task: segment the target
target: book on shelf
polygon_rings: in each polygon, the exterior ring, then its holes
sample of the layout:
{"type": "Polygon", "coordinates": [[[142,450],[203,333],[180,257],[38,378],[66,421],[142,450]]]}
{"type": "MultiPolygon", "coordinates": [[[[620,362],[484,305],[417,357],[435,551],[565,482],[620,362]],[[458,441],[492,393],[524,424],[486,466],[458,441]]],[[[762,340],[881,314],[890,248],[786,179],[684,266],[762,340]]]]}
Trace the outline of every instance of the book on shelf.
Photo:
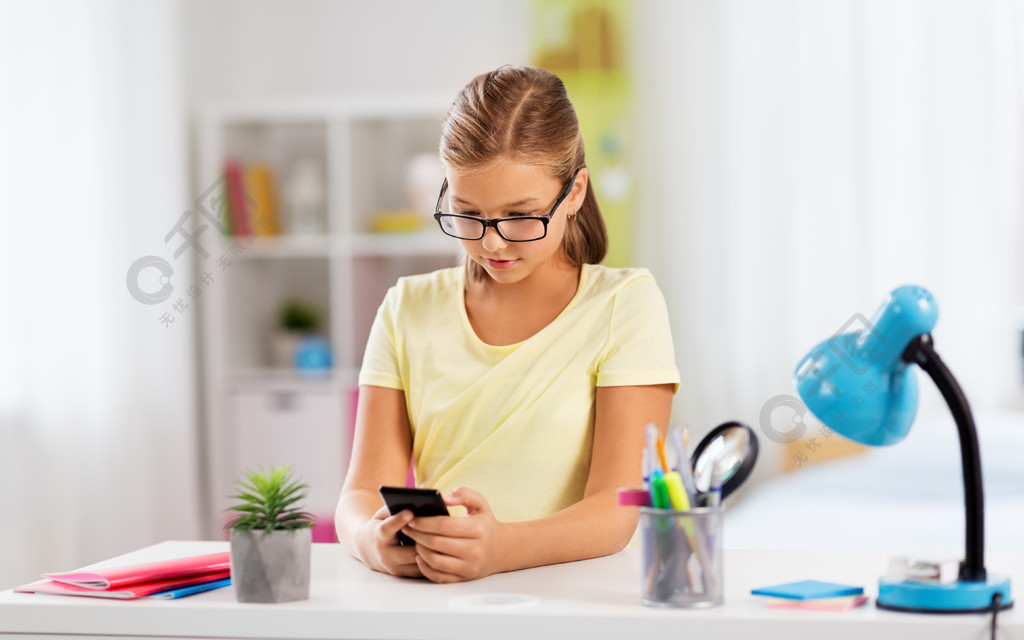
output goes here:
{"type": "Polygon", "coordinates": [[[251,205],[247,210],[251,230],[253,234],[258,236],[277,235],[279,231],[275,183],[273,171],[268,165],[261,163],[253,163],[245,166],[243,173],[243,182],[245,190],[251,199],[249,203],[251,205]]]}
{"type": "Polygon", "coordinates": [[[227,219],[231,235],[238,236],[250,236],[250,231],[248,219],[248,209],[249,197],[244,188],[241,165],[236,161],[230,159],[225,166],[225,179],[224,183],[226,192],[225,200],[228,214],[227,219]]]}
{"type": "Polygon", "coordinates": [[[14,589],[17,593],[40,593],[122,599],[132,599],[222,581],[230,578],[230,551],[146,563],[79,570],[71,572],[43,574],[44,580],[31,583],[14,589]]]}
{"type": "Polygon", "coordinates": [[[252,162],[242,163],[236,160],[227,160],[224,169],[224,181],[225,197],[221,199],[225,206],[224,217],[228,234],[236,236],[267,236],[279,234],[281,225],[278,210],[276,182],[273,169],[267,164],[262,162],[252,162]]]}

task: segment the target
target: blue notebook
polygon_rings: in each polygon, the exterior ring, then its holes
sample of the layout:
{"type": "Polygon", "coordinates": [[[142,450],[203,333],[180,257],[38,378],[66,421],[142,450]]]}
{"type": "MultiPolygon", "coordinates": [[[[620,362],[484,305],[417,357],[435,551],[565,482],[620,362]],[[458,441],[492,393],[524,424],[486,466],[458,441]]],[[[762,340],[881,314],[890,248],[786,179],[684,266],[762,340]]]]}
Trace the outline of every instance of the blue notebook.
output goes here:
{"type": "Polygon", "coordinates": [[[805,580],[778,585],[764,587],[752,590],[751,594],[802,600],[808,600],[824,598],[859,595],[863,593],[863,588],[855,586],[811,580],[805,580]]]}

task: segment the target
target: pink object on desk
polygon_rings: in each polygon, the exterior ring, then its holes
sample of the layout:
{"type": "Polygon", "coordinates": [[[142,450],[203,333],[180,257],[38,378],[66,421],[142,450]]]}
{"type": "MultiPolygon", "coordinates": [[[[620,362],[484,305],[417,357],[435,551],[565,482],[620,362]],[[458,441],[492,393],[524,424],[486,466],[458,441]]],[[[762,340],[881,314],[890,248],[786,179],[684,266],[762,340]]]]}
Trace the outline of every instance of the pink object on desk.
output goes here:
{"type": "Polygon", "coordinates": [[[797,600],[783,599],[773,600],[767,603],[768,608],[793,609],[800,609],[824,611],[843,611],[858,607],[866,603],[870,598],[865,595],[851,596],[811,600],[797,600]]]}
{"type": "Polygon", "coordinates": [[[619,506],[641,506],[645,507],[650,506],[650,493],[648,490],[631,488],[632,489],[619,489],[617,492],[617,498],[619,506]]]}
{"type": "Polygon", "coordinates": [[[42,576],[55,581],[89,589],[108,589],[146,582],[151,582],[183,577],[217,573],[230,570],[230,552],[170,559],[156,562],[100,569],[62,573],[47,573],[42,576]]]}
{"type": "Polygon", "coordinates": [[[134,599],[170,590],[222,580],[230,577],[230,571],[226,570],[220,572],[195,576],[189,576],[149,582],[145,582],[112,588],[99,588],[79,586],[50,580],[45,580],[18,587],[12,590],[16,593],[37,593],[59,595],[80,596],[113,599],[134,599]]]}

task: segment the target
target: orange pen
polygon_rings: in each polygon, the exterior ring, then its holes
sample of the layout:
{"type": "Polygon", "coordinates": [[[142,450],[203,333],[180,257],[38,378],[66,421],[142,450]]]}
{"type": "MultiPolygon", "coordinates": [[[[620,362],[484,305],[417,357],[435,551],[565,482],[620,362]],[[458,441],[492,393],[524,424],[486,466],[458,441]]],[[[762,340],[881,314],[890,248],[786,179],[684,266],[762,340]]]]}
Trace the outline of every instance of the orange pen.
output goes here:
{"type": "Polygon", "coordinates": [[[664,439],[658,436],[657,443],[657,449],[658,455],[663,472],[667,473],[671,470],[667,462],[664,439]]]}

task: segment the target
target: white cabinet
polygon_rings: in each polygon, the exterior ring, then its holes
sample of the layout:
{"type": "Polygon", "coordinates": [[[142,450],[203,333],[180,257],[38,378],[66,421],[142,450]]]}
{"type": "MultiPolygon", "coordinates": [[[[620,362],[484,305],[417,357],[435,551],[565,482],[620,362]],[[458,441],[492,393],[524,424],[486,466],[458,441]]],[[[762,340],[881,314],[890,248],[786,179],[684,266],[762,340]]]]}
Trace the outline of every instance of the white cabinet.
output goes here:
{"type": "Polygon", "coordinates": [[[287,461],[303,472],[303,478],[310,486],[305,508],[316,517],[318,522],[329,523],[338,497],[334,488],[341,486],[349,450],[347,430],[343,429],[345,404],[342,396],[330,388],[285,388],[282,384],[262,391],[242,384],[238,391],[230,394],[231,416],[228,435],[233,447],[227,461],[233,477],[239,477],[247,469],[261,466],[265,468],[282,461],[287,461]]]}
{"type": "Polygon", "coordinates": [[[279,235],[231,236],[208,231],[200,237],[208,255],[196,254],[196,280],[202,291],[196,300],[201,312],[199,342],[207,535],[219,538],[235,483],[244,469],[289,463],[310,487],[307,509],[330,518],[343,480],[349,452],[357,375],[370,325],[387,288],[400,276],[453,265],[459,257],[459,244],[439,231],[419,188],[419,230],[374,234],[371,222],[382,213],[409,208],[408,179],[412,160],[437,153],[441,120],[451,98],[420,96],[390,96],[211,106],[197,113],[195,193],[204,193],[220,180],[227,160],[268,165],[275,179],[278,217],[283,228],[279,235]],[[332,352],[333,368],[314,377],[304,376],[292,368],[275,368],[273,356],[277,317],[283,302],[296,298],[318,309],[321,321],[318,333],[327,339],[332,352]],[[289,178],[300,163],[321,168],[326,199],[319,232],[290,233],[285,195],[289,178]]]}

